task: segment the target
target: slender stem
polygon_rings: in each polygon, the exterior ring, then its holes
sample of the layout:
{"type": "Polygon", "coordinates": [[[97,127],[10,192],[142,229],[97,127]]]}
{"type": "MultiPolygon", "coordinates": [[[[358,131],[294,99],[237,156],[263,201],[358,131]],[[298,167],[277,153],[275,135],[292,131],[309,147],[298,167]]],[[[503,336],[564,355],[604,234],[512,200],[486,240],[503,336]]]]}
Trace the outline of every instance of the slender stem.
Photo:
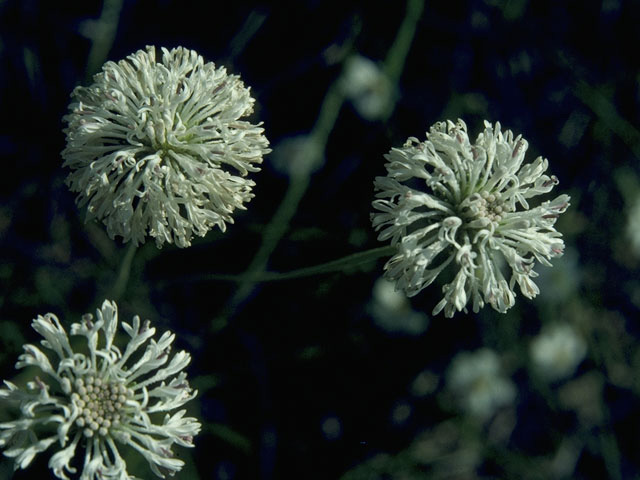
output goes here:
{"type": "Polygon", "coordinates": [[[262,26],[267,17],[267,15],[258,9],[256,9],[250,12],[240,30],[232,39],[229,43],[229,48],[230,52],[228,61],[232,62],[237,58],[250,42],[258,31],[262,26]]]}
{"type": "MultiPolygon", "coordinates": [[[[602,392],[601,390],[599,402],[602,414],[600,428],[597,435],[600,445],[600,449],[607,473],[609,478],[613,480],[618,480],[622,479],[622,471],[620,450],[614,433],[611,427],[611,412],[607,402],[602,400],[602,392]]],[[[595,333],[593,325],[588,339],[589,343],[589,351],[592,356],[595,363],[601,372],[606,372],[610,367],[613,362],[610,347],[603,338],[595,333]]]]}
{"type": "Polygon", "coordinates": [[[583,80],[579,80],[573,90],[574,95],[595,113],[613,133],[617,135],[630,149],[637,158],[640,158],[640,131],[631,123],[620,115],[614,105],[596,88],[592,87],[583,80]]]}
{"type": "Polygon", "coordinates": [[[393,255],[396,251],[396,247],[392,246],[384,246],[348,255],[342,258],[314,266],[297,269],[289,272],[272,274],[272,280],[285,280],[296,279],[321,274],[332,273],[337,272],[348,273],[381,257],[393,255]]]}
{"type": "MultiPolygon", "coordinates": [[[[258,280],[277,280],[312,275],[329,271],[342,271],[350,264],[359,260],[352,256],[326,264],[283,274],[264,272],[269,258],[288,229],[290,221],[295,213],[308,187],[311,173],[304,171],[291,176],[291,182],[286,194],[272,219],[265,229],[262,242],[255,256],[244,274],[237,276],[221,276],[207,275],[207,279],[232,280],[240,282],[237,290],[224,309],[212,323],[213,329],[218,330],[225,327],[230,317],[238,312],[244,302],[251,294],[258,280]],[[340,263],[346,259],[346,263],[340,263]]],[[[424,0],[408,0],[406,15],[400,27],[395,40],[388,53],[385,63],[385,71],[393,83],[397,84],[403,70],[407,55],[414,38],[418,21],[424,8],[424,0]]],[[[321,151],[324,151],[345,99],[343,91],[340,87],[340,77],[328,88],[316,122],[310,134],[321,151]]],[[[387,255],[394,251],[392,246],[374,250],[378,256],[387,255]]]]}
{"type": "Polygon", "coordinates": [[[204,428],[207,433],[213,434],[244,453],[245,454],[249,454],[252,450],[252,446],[251,442],[248,438],[225,425],[220,423],[211,422],[207,422],[204,428]]]}
{"type": "MultiPolygon", "coordinates": [[[[264,271],[269,258],[288,229],[291,220],[297,210],[298,206],[309,186],[310,173],[292,175],[288,189],[279,206],[269,223],[265,228],[262,238],[262,242],[255,256],[246,271],[250,273],[264,271]]],[[[318,119],[310,135],[314,137],[324,151],[329,135],[334,125],[344,100],[335,83],[329,88],[322,105],[318,119]]],[[[251,286],[244,286],[236,292],[235,298],[243,300],[250,291],[251,286]]]]}
{"type": "Polygon", "coordinates": [[[607,426],[599,435],[600,445],[606,469],[611,480],[622,480],[621,465],[621,457],[619,448],[616,439],[609,426],[607,426]]]}
{"type": "Polygon", "coordinates": [[[117,301],[121,298],[125,291],[130,275],[132,262],[138,247],[132,242],[128,246],[122,261],[120,267],[116,281],[111,291],[111,295],[110,296],[112,300],[117,301]]]}
{"type": "Polygon", "coordinates": [[[424,7],[424,0],[408,0],[406,14],[396,36],[394,41],[387,54],[384,65],[385,71],[392,83],[397,84],[403,71],[405,62],[414,37],[418,22],[422,14],[424,7]]]}
{"type": "MultiPolygon", "coordinates": [[[[395,96],[399,90],[399,83],[406,60],[414,38],[418,22],[424,9],[424,0],[408,0],[406,10],[405,16],[393,43],[388,52],[384,62],[383,69],[391,84],[395,96]]],[[[390,102],[388,107],[382,119],[385,123],[391,117],[396,105],[396,99],[394,95],[394,101],[390,102]]]]}
{"type": "Polygon", "coordinates": [[[247,269],[244,275],[240,275],[238,279],[241,283],[230,301],[230,306],[235,308],[249,296],[254,287],[253,278],[259,276],[267,266],[268,260],[288,228],[291,219],[295,213],[299,204],[307,189],[309,182],[309,176],[300,175],[292,178],[287,191],[283,199],[269,224],[265,228],[262,238],[262,242],[256,254],[247,269]]]}
{"type": "Polygon", "coordinates": [[[310,134],[323,149],[326,145],[330,134],[333,129],[339,113],[344,102],[344,95],[339,85],[339,80],[333,82],[326,93],[316,122],[310,134]]]}
{"type": "Polygon", "coordinates": [[[303,278],[317,275],[340,272],[345,273],[350,273],[356,271],[361,267],[370,263],[382,257],[393,255],[396,251],[396,247],[392,246],[384,246],[348,255],[341,258],[313,266],[301,268],[287,272],[273,272],[261,271],[247,272],[239,274],[209,274],[198,276],[190,276],[186,278],[179,278],[172,280],[179,283],[194,282],[220,281],[241,282],[249,282],[253,283],[290,280],[303,278]]]}
{"type": "MultiPolygon", "coordinates": [[[[223,310],[212,322],[214,331],[225,327],[229,318],[240,310],[244,302],[251,294],[256,286],[253,278],[259,278],[264,272],[270,257],[285,234],[296,211],[309,186],[311,171],[302,171],[290,176],[290,183],[286,193],[269,223],[265,228],[260,247],[245,272],[236,279],[240,283],[234,294],[223,310]]],[[[324,152],[329,137],[344,102],[344,96],[336,81],[329,88],[324,99],[316,122],[309,136],[313,138],[320,151],[324,152]]]]}
{"type": "Polygon", "coordinates": [[[92,42],[88,57],[86,71],[86,81],[90,82],[93,75],[98,72],[105,61],[113,44],[117,30],[121,10],[123,4],[123,0],[105,0],[103,6],[100,17],[97,21],[93,22],[91,30],[87,33],[92,42]]]}

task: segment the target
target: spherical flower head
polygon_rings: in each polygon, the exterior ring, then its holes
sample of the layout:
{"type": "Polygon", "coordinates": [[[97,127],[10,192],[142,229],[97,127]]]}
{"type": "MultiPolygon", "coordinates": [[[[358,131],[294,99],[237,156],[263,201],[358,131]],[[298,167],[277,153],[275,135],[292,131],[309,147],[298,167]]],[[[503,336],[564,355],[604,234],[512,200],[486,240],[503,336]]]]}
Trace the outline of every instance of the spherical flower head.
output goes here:
{"type": "Polygon", "coordinates": [[[119,236],[126,242],[143,243],[147,235],[155,238],[158,248],[167,242],[183,247],[190,246],[193,235],[203,236],[216,225],[225,232],[227,222],[233,223],[232,214],[252,198],[254,182],[244,177],[250,172],[258,172],[263,155],[270,151],[262,127],[240,119],[252,113],[254,100],[238,76],[227,74],[225,69],[206,62],[194,51],[179,47],[171,50],[162,49],[162,61],[157,61],[155,47],[147,47],[116,63],[107,62],[90,87],[76,87],[71,96],[70,113],[64,117],[67,146],[63,151],[64,166],[72,170],[67,179],[70,190],[78,193],[76,201],[80,207],[87,206],[87,220],[98,219],[105,223],[109,237],[119,236]]]}
{"type": "Polygon", "coordinates": [[[84,337],[85,342],[74,349],[65,330],[55,315],[49,313],[34,320],[31,326],[44,338],[40,343],[44,349],[30,344],[24,346],[24,352],[19,358],[15,368],[32,367],[37,372],[24,391],[6,380],[0,391],[0,402],[4,409],[13,406],[19,409],[19,418],[0,424],[0,444],[6,456],[14,458],[15,468],[26,468],[37,454],[56,444],[60,449],[49,459],[49,466],[58,478],[68,479],[67,473],[76,473],[80,467],[79,480],[130,480],[120,449],[129,447],[138,451],[148,462],[152,471],[162,479],[179,471],[185,462],[173,456],[172,448],[174,444],[190,448],[202,425],[194,418],[185,416],[186,410],[176,410],[195,397],[183,370],[190,363],[190,355],[183,350],[170,357],[170,347],[176,335],[166,331],[157,341],[153,339],[155,329],[135,315],[131,324],[121,323],[128,340],[123,350],[115,345],[118,324],[117,307],[114,302],[105,301],[94,319],[91,314],[84,315],[81,323],[71,324],[71,336],[84,337]]]}
{"type": "Polygon", "coordinates": [[[551,258],[562,255],[564,246],[561,235],[554,227],[556,220],[569,206],[569,196],[564,194],[534,207],[529,204],[530,199],[549,192],[558,182],[557,177],[545,175],[549,162],[541,157],[523,166],[527,143],[521,136],[514,137],[511,131],[502,132],[499,122],[493,126],[485,121],[485,129],[471,145],[465,122],[437,122],[430,130],[424,143],[411,136],[402,148],[394,148],[385,156],[387,176],[375,178],[376,198],[373,202],[372,224],[379,232],[378,240],[390,240],[398,251],[385,265],[386,277],[396,282],[396,287],[411,297],[430,284],[449,267],[453,279],[443,286],[443,298],[432,311],[434,315],[444,310],[446,317],[452,317],[456,311],[467,311],[466,305],[471,301],[475,313],[487,303],[503,314],[514,304],[516,282],[527,299],[535,297],[540,291],[532,279],[538,275],[533,269],[537,262],[551,267],[551,258]],[[510,270],[510,279],[505,278],[505,270],[510,270]]]}

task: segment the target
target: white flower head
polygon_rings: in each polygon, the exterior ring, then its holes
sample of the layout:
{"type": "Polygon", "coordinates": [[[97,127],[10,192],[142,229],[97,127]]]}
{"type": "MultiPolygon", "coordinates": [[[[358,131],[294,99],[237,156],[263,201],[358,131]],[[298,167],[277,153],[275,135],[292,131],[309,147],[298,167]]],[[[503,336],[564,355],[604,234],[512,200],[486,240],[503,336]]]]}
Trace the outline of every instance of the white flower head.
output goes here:
{"type": "Polygon", "coordinates": [[[523,295],[531,299],[540,292],[533,280],[537,275],[533,268],[537,262],[549,267],[551,258],[563,255],[564,245],[561,235],[554,227],[556,220],[569,206],[569,196],[564,194],[534,207],[529,204],[530,199],[549,192],[558,182],[557,177],[545,175],[549,162],[542,157],[523,165],[527,142],[520,136],[514,137],[511,131],[502,132],[498,122],[493,126],[485,121],[485,129],[472,145],[469,140],[465,122],[437,122],[427,134],[427,140],[422,142],[411,136],[402,148],[394,148],[385,156],[387,176],[375,178],[376,198],[373,202],[372,224],[379,232],[378,240],[390,240],[398,251],[385,265],[385,275],[409,296],[413,296],[429,285],[449,266],[454,278],[443,286],[444,297],[434,308],[434,315],[444,310],[446,317],[452,317],[456,311],[465,311],[470,300],[475,313],[487,303],[502,314],[514,304],[515,293],[513,287],[517,282],[523,295]],[[509,266],[511,275],[505,279],[504,266],[509,266]]]}
{"type": "Polygon", "coordinates": [[[179,471],[185,463],[174,456],[172,448],[175,444],[186,447],[193,447],[193,437],[200,431],[201,425],[195,418],[185,417],[186,409],[176,410],[195,397],[197,392],[191,389],[183,369],[190,363],[190,355],[184,351],[169,355],[175,335],[168,331],[154,341],[155,329],[135,315],[131,324],[121,324],[129,340],[123,350],[115,344],[118,327],[117,304],[105,300],[95,319],[91,314],[84,315],[81,323],[71,324],[71,336],[85,337],[86,348],[74,350],[66,331],[55,315],[49,313],[33,320],[32,327],[44,338],[40,343],[44,349],[30,344],[24,346],[24,352],[19,358],[15,368],[31,367],[39,371],[27,385],[26,392],[6,380],[0,391],[0,405],[19,407],[20,417],[12,421],[0,423],[0,443],[5,455],[14,459],[16,469],[28,467],[36,454],[56,444],[60,449],[49,459],[49,466],[58,478],[68,479],[67,473],[79,473],[79,480],[132,480],[119,449],[130,447],[137,450],[148,462],[152,471],[162,479],[179,471]]]}
{"type": "Polygon", "coordinates": [[[483,421],[491,417],[499,408],[511,404],[516,396],[516,389],[512,381],[504,376],[498,355],[492,350],[483,348],[474,352],[462,352],[455,357],[447,373],[447,381],[448,387],[457,397],[462,408],[472,416],[483,421]]]}
{"type": "Polygon", "coordinates": [[[404,294],[395,290],[393,283],[382,277],[375,282],[372,293],[372,299],[369,304],[368,309],[376,326],[392,334],[420,335],[427,329],[429,322],[427,315],[423,312],[413,310],[409,301],[404,294]]]}
{"type": "Polygon", "coordinates": [[[358,55],[352,55],[346,60],[343,74],[340,81],[340,85],[345,96],[350,100],[357,111],[364,119],[371,121],[379,120],[389,113],[394,101],[394,91],[392,83],[388,77],[376,63],[365,57],[358,55]]]}
{"type": "Polygon", "coordinates": [[[161,61],[157,61],[155,47],[147,47],[118,62],[107,62],[90,87],[76,87],[71,96],[70,113],[64,117],[67,143],[62,155],[71,172],[67,179],[71,191],[79,193],[76,200],[80,207],[87,205],[87,220],[98,219],[105,223],[109,237],[121,236],[124,242],[143,243],[147,235],[154,237],[158,248],[167,242],[183,247],[190,246],[193,235],[203,236],[216,225],[225,232],[227,222],[233,223],[232,214],[252,198],[253,181],[245,178],[248,172],[258,172],[263,155],[270,151],[262,127],[240,119],[252,113],[254,100],[238,76],[227,74],[225,69],[206,62],[194,51],[180,47],[170,50],[163,48],[161,61]]]}
{"type": "Polygon", "coordinates": [[[571,325],[566,324],[557,324],[543,330],[532,342],[530,346],[530,352],[534,365],[541,375],[550,380],[557,380],[571,376],[585,357],[587,350],[587,346],[583,337],[579,335],[571,325]]]}
{"type": "Polygon", "coordinates": [[[314,136],[309,134],[301,134],[295,136],[284,138],[274,146],[273,154],[270,157],[271,163],[275,170],[291,177],[303,177],[315,172],[325,164],[324,148],[320,141],[314,136]]]}

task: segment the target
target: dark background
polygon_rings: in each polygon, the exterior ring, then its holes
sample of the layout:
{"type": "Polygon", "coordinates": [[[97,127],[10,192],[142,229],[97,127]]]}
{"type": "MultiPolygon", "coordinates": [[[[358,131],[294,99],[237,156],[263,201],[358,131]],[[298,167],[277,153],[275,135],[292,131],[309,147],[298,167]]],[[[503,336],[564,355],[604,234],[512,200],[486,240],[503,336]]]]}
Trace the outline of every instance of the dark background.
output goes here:
{"type": "MultiPolygon", "coordinates": [[[[638,319],[639,299],[638,262],[626,234],[627,212],[635,197],[638,173],[640,77],[638,47],[639,1],[426,1],[399,85],[397,106],[388,121],[365,121],[348,101],[343,105],[326,146],[325,163],[313,176],[287,231],[269,260],[268,270],[281,271],[317,264],[380,245],[369,224],[374,176],[384,174],[383,154],[412,136],[420,138],[436,120],[464,118],[474,139],[486,119],[523,135],[529,142],[528,162],[543,154],[561,183],[555,191],[572,195],[572,207],[558,223],[574,265],[560,258],[554,273],[542,277],[540,298],[530,302],[518,294],[515,307],[504,315],[486,308],[481,313],[431,318],[426,332],[419,336],[385,331],[371,320],[372,285],[382,272],[383,259],[351,272],[261,284],[231,312],[227,307],[236,283],[201,279],[204,273],[243,273],[261,242],[261,234],[286,193],[289,181],[266,157],[262,171],[253,175],[256,196],[223,235],[215,230],[183,251],[169,244],[159,251],[151,240],[136,255],[127,289],[118,303],[123,320],[137,314],[177,333],[177,347],[191,351],[190,379],[201,392],[191,411],[205,426],[192,451],[178,451],[188,462],[180,478],[224,479],[339,478],[352,468],[352,478],[554,478],[546,469],[568,440],[582,445],[567,478],[638,478],[640,438],[638,319]],[[491,426],[471,424],[446,397],[444,372],[456,353],[483,346],[497,350],[518,390],[509,433],[493,444],[491,426]],[[531,379],[526,346],[543,324],[558,320],[579,323],[590,349],[574,380],[545,387],[531,379]],[[474,445],[479,458],[464,472],[414,460],[407,453],[419,436],[432,434],[444,446],[448,440],[437,427],[447,421],[456,428],[456,447],[474,445]],[[562,404],[562,388],[582,378],[597,378],[597,389],[578,392],[578,406],[562,404]],[[433,393],[422,397],[411,394],[412,381],[425,369],[436,379],[433,393]],[[399,404],[409,406],[409,418],[395,422],[393,413],[399,404]],[[587,421],[580,409],[596,404],[601,415],[587,421]],[[322,429],[336,420],[340,429],[333,435],[322,429]]],[[[126,246],[108,238],[101,224],[86,224],[64,183],[62,122],[73,87],[87,83],[92,32],[103,8],[101,2],[0,1],[0,154],[4,171],[0,178],[0,374],[8,380],[16,375],[13,366],[23,343],[37,341],[29,321],[39,314],[54,312],[68,325],[101,305],[114,283],[126,246]]],[[[405,2],[300,1],[287,3],[165,1],[125,1],[117,16],[113,42],[102,60],[118,60],[147,45],[188,47],[243,78],[257,100],[253,121],[262,121],[271,144],[312,129],[328,88],[338,79],[346,53],[353,52],[383,62],[405,15],[405,2]]],[[[429,313],[441,296],[435,284],[411,300],[414,310],[429,313]]],[[[16,478],[46,478],[47,453],[16,478]]],[[[11,471],[5,459],[0,475],[11,471]]]]}

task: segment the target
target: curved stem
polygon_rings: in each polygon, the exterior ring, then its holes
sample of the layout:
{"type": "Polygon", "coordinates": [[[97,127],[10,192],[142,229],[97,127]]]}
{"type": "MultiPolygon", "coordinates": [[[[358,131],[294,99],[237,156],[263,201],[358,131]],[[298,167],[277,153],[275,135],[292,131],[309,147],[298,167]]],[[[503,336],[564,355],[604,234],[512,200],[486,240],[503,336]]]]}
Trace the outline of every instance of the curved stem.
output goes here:
{"type": "Polygon", "coordinates": [[[262,271],[246,272],[238,274],[210,274],[174,279],[179,283],[192,282],[220,281],[239,282],[250,282],[251,284],[263,282],[291,280],[323,274],[340,272],[349,274],[356,271],[361,267],[370,263],[381,257],[393,255],[396,251],[396,247],[392,246],[384,246],[348,255],[341,258],[313,266],[301,268],[287,272],[272,272],[262,271]]]}
{"type": "Polygon", "coordinates": [[[116,281],[111,291],[110,296],[112,300],[117,301],[121,298],[126,289],[127,284],[130,276],[132,262],[136,252],[137,248],[133,242],[128,246],[122,261],[120,267],[116,281]]]}
{"type": "Polygon", "coordinates": [[[298,176],[292,179],[283,199],[271,220],[266,227],[262,236],[263,240],[256,254],[244,274],[237,275],[237,280],[240,284],[229,303],[235,308],[250,295],[254,287],[254,282],[253,278],[263,274],[271,255],[286,232],[293,216],[309,185],[309,176],[298,176]]]}
{"type": "Polygon", "coordinates": [[[92,42],[90,51],[88,57],[86,71],[86,82],[91,83],[93,75],[100,71],[101,67],[105,61],[113,45],[123,4],[123,0],[106,0],[103,4],[102,10],[99,19],[93,23],[91,27],[87,27],[88,35],[92,42]]]}
{"type": "Polygon", "coordinates": [[[381,257],[393,255],[396,251],[396,247],[392,246],[384,246],[348,255],[339,259],[309,267],[305,267],[288,272],[280,273],[272,272],[272,280],[285,280],[296,279],[321,274],[332,273],[336,272],[349,273],[364,265],[368,264],[381,257]]]}
{"type": "Polygon", "coordinates": [[[424,7],[424,0],[408,0],[406,14],[395,38],[394,42],[390,48],[385,59],[384,65],[385,71],[392,83],[397,84],[404,68],[405,61],[414,38],[418,21],[422,14],[424,7]]]}
{"type": "MultiPolygon", "coordinates": [[[[207,280],[223,280],[239,282],[238,288],[223,310],[212,322],[212,328],[216,331],[225,327],[230,317],[238,313],[244,302],[252,293],[257,281],[281,280],[306,276],[333,271],[342,271],[360,261],[364,262],[395,252],[395,247],[384,247],[372,250],[374,258],[366,258],[365,252],[351,256],[325,264],[301,269],[283,274],[265,271],[270,256],[284,235],[294,214],[308,187],[311,175],[309,171],[291,176],[289,188],[278,209],[265,229],[262,244],[245,273],[238,276],[230,275],[206,275],[207,280]]],[[[424,7],[424,0],[408,0],[406,14],[385,60],[385,71],[394,85],[398,83],[424,7]]],[[[315,125],[309,134],[324,151],[345,99],[344,93],[339,84],[340,78],[331,85],[326,94],[315,125]]],[[[387,116],[391,114],[391,108],[387,116]]]]}
{"type": "MultiPolygon", "coordinates": [[[[213,329],[217,331],[225,327],[230,317],[238,313],[246,299],[250,297],[255,287],[255,278],[260,278],[265,272],[269,259],[288,229],[291,221],[309,186],[312,171],[304,171],[291,175],[288,189],[272,218],[265,228],[261,245],[244,273],[233,280],[240,282],[234,294],[220,313],[213,321],[213,329]]],[[[344,102],[344,96],[336,80],[329,88],[321,106],[317,121],[308,136],[314,139],[319,148],[324,152],[329,137],[344,102]]]]}
{"type": "MultiPolygon", "coordinates": [[[[413,42],[418,22],[424,9],[425,0],[408,0],[406,10],[405,16],[392,45],[389,50],[385,59],[383,68],[395,91],[399,91],[399,83],[409,51],[413,42]]],[[[397,103],[392,101],[382,121],[387,121],[391,116],[397,103]]]]}
{"type": "Polygon", "coordinates": [[[608,128],[623,141],[637,158],[640,158],[640,131],[630,122],[619,114],[615,105],[604,96],[602,94],[600,89],[593,87],[583,80],[579,79],[574,86],[572,93],[589,108],[590,108],[603,123],[608,128]]]}

